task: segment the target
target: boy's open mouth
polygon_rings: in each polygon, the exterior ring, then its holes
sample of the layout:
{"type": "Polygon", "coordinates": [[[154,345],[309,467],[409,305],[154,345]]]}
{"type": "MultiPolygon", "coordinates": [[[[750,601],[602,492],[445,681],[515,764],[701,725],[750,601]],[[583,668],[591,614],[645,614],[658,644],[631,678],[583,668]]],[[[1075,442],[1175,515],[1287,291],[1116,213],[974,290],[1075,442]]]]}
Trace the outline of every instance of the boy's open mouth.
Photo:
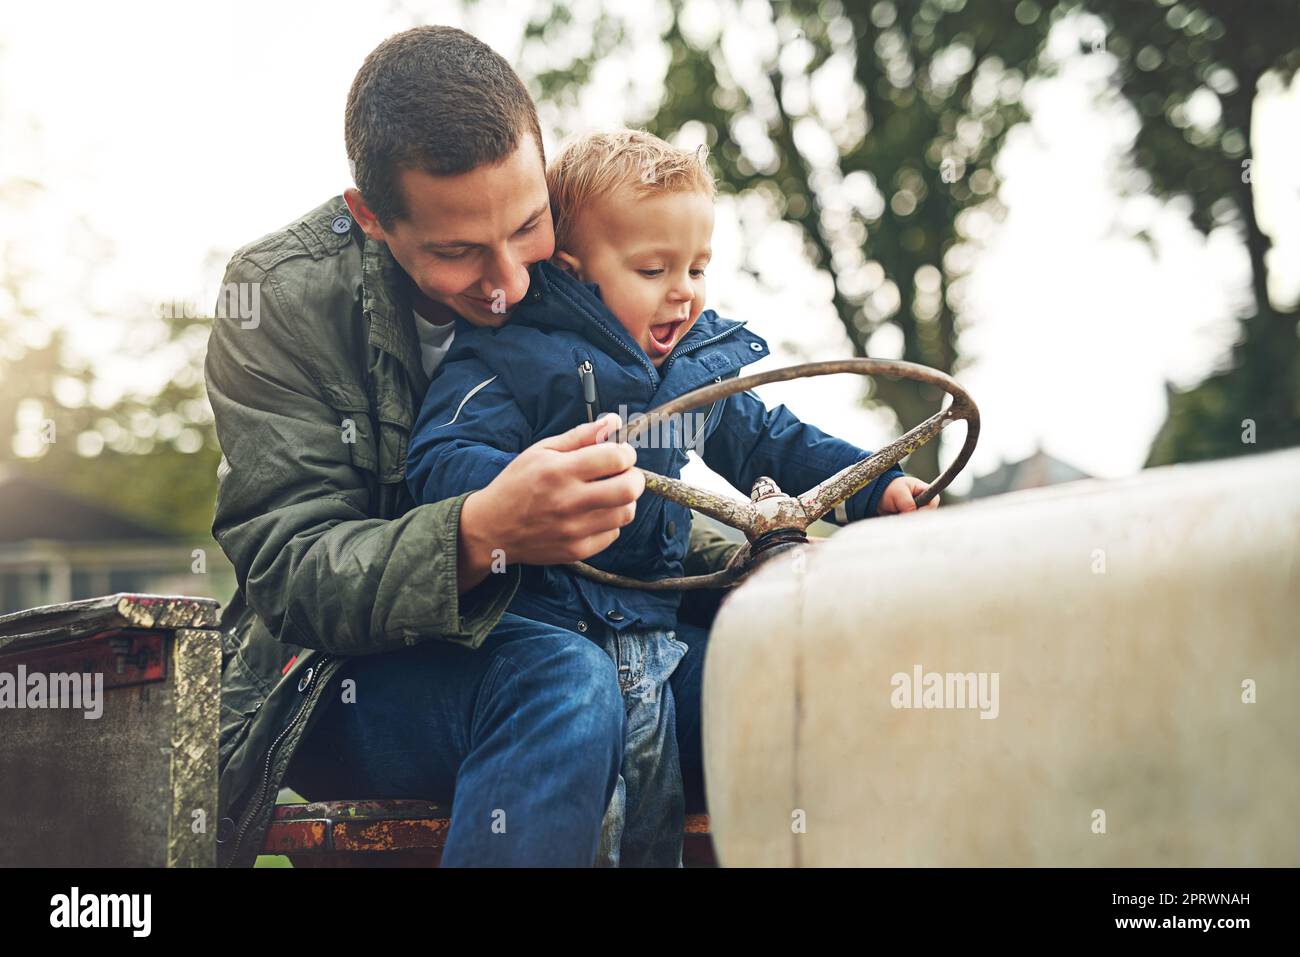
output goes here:
{"type": "Polygon", "coordinates": [[[652,356],[666,356],[671,352],[676,338],[680,329],[684,324],[686,320],[676,320],[671,322],[656,324],[649,327],[650,352],[652,356]]]}

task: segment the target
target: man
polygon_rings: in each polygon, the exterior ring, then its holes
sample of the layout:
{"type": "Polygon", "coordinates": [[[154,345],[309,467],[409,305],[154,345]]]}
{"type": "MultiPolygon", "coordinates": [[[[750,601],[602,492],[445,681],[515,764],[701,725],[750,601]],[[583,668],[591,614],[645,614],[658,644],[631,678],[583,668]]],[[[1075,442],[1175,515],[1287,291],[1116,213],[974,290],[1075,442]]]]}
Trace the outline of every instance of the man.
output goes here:
{"type": "MultiPolygon", "coordinates": [[[[601,441],[612,426],[608,418],[530,447],[484,490],[415,507],[404,484],[407,435],[456,313],[478,323],[501,323],[527,292],[529,265],[550,257],[554,246],[538,117],[525,88],[506,62],[481,42],[451,27],[422,27],[396,35],[371,52],[347,99],[346,142],[356,187],[233,255],[223,281],[256,310],[215,320],[204,370],[223,454],[213,532],[235,567],[240,590],[224,615],[218,849],[221,866],[252,865],[283,783],[300,786],[306,797],[420,797],[455,801],[443,864],[591,865],[618,772],[624,707],[613,665],[596,643],[565,629],[511,642],[506,608],[519,581],[519,565],[578,561],[605,549],[631,519],[643,485],[631,447],[601,441]],[[506,637],[484,640],[500,622],[506,637]]],[[[683,627],[679,635],[692,649],[674,679],[683,773],[699,792],[699,685],[706,632],[683,627]]],[[[714,533],[695,531],[686,574],[718,570],[735,547],[714,533]]]]}

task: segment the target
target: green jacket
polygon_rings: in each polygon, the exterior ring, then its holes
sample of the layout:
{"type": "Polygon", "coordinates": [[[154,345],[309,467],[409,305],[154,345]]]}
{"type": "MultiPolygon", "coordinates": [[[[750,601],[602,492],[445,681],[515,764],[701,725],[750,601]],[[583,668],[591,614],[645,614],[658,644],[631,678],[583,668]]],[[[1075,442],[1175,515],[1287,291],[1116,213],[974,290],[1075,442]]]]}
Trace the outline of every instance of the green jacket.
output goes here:
{"type": "MultiPolygon", "coordinates": [[[[508,606],[520,579],[517,565],[461,595],[457,591],[457,530],[464,497],[415,506],[404,483],[408,435],[429,381],[422,368],[407,279],[384,244],[365,239],[339,195],[295,222],[235,252],[227,267],[204,367],[222,453],[213,534],[235,567],[239,591],[222,616],[223,670],[220,710],[218,859],[221,866],[250,866],[256,858],[287,768],[327,695],[335,693],[333,678],[346,656],[381,653],[433,638],[478,648],[508,606]]],[[[720,569],[736,545],[695,523],[686,575],[720,569]]]]}

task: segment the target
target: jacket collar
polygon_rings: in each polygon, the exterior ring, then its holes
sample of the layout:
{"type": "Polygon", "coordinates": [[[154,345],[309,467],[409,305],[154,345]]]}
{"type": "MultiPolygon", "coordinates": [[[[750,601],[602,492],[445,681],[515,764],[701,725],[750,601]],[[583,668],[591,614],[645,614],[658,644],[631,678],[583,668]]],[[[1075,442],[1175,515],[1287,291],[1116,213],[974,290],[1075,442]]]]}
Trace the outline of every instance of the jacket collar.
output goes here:
{"type": "Polygon", "coordinates": [[[386,244],[372,240],[362,234],[362,308],[369,321],[369,344],[396,357],[410,376],[420,395],[428,388],[429,380],[423,368],[411,304],[410,280],[393,257],[386,244]]]}
{"type": "MultiPolygon", "coordinates": [[[[639,343],[635,341],[604,302],[597,284],[580,281],[569,273],[544,260],[530,267],[530,289],[525,301],[512,312],[510,321],[540,328],[565,329],[575,331],[602,345],[605,333],[612,336],[653,369],[653,365],[639,343]]],[[[743,322],[723,319],[711,310],[703,310],[695,323],[675,348],[675,352],[697,341],[713,337],[742,326],[743,322]]]]}
{"type": "Polygon", "coordinates": [[[582,282],[568,272],[545,261],[539,261],[530,268],[530,288],[525,301],[511,313],[511,322],[546,329],[567,329],[589,337],[597,333],[597,326],[639,355],[643,351],[604,303],[597,284],[582,282]]]}

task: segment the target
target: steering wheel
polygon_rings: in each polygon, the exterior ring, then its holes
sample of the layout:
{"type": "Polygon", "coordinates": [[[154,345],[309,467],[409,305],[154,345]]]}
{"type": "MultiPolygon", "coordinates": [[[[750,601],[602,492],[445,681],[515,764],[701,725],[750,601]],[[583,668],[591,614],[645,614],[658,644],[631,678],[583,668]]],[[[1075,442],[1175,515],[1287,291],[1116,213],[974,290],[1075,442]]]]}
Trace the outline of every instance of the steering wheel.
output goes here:
{"type": "Polygon", "coordinates": [[[722,570],[711,574],[644,581],[603,571],[580,561],[566,566],[587,578],[606,584],[652,591],[735,587],[761,564],[785,551],[809,544],[806,528],[858,492],[908,454],[937,436],[946,426],[959,419],[967,422],[964,446],[949,468],[915,500],[919,509],[946,487],[970,459],[979,435],[979,410],[964,389],[947,374],[919,364],[894,360],[856,358],[802,364],[705,385],[660,406],[620,430],[617,441],[629,441],[667,416],[688,411],[766,383],[840,373],[902,377],[939,387],[953,398],[949,405],[866,459],[847,467],[798,497],[785,494],[770,477],[761,477],[754,483],[749,502],[723,496],[643,469],[646,489],[743,532],[748,540],[722,570]]]}

